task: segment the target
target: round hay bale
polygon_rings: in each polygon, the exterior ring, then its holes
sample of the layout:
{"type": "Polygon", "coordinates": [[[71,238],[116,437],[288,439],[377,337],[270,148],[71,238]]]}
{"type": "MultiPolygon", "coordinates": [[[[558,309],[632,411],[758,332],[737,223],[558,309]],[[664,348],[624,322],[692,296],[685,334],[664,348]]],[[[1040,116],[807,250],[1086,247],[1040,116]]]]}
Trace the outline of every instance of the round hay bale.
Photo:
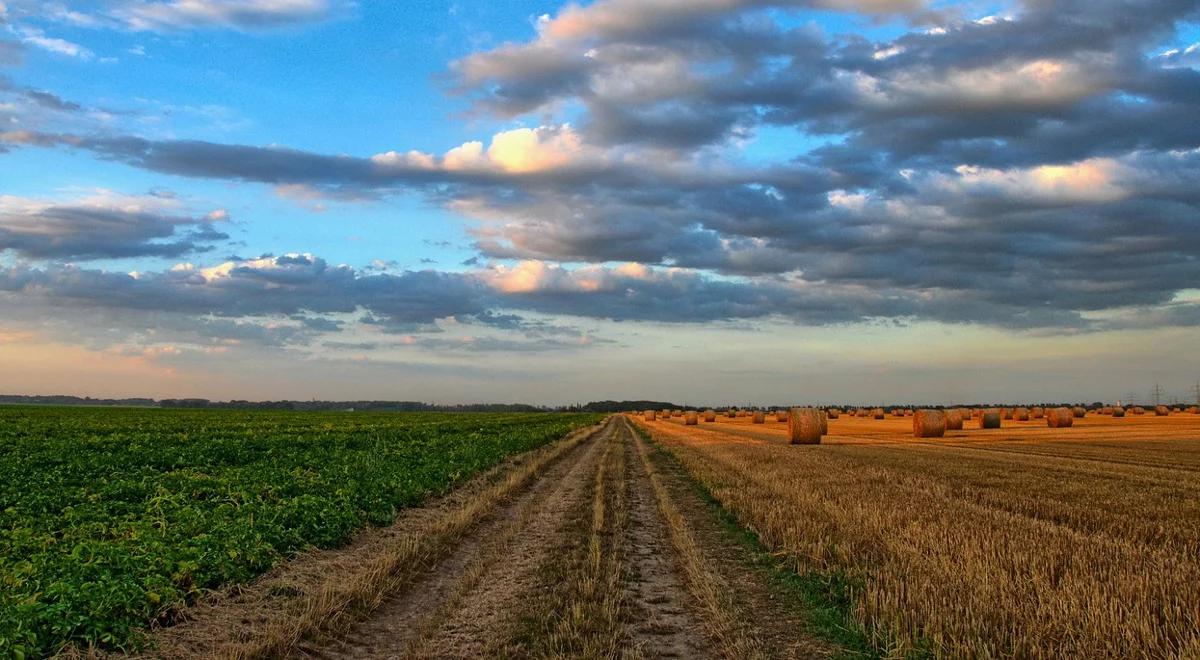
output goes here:
{"type": "Polygon", "coordinates": [[[1035,420],[1038,419],[1043,419],[1045,415],[1045,409],[1041,407],[1035,407],[1030,409],[1030,418],[1035,420]]]}
{"type": "Polygon", "coordinates": [[[1099,414],[1104,415],[1112,415],[1113,411],[1113,407],[1103,407],[1099,409],[1099,414]]]}
{"type": "Polygon", "coordinates": [[[957,409],[953,409],[946,412],[946,430],[963,430],[964,415],[962,410],[957,409]]]}
{"type": "Polygon", "coordinates": [[[875,408],[872,412],[873,418],[877,420],[881,420],[885,419],[885,414],[883,408],[875,408]]]}
{"type": "Polygon", "coordinates": [[[737,414],[737,410],[730,409],[726,411],[726,414],[728,418],[736,418],[737,414]]]}
{"type": "Polygon", "coordinates": [[[715,422],[716,414],[714,410],[706,410],[703,417],[705,422],[715,422]]]}
{"type": "Polygon", "coordinates": [[[1001,408],[1000,411],[1001,415],[1004,420],[1013,420],[1013,409],[1009,408],[1001,408]]]}
{"type": "Polygon", "coordinates": [[[692,411],[688,411],[684,416],[684,424],[688,426],[697,425],[698,421],[698,416],[696,412],[692,411]]]}
{"type": "Polygon", "coordinates": [[[752,413],[752,424],[761,424],[765,423],[765,414],[761,410],[757,410],[752,413]]]}
{"type": "Polygon", "coordinates": [[[1126,410],[1122,407],[1118,406],[1113,408],[1111,413],[1113,417],[1118,418],[1123,418],[1126,414],[1126,410]]]}
{"type": "Polygon", "coordinates": [[[777,410],[775,413],[775,422],[787,422],[788,418],[788,414],[786,410],[777,410]]]}
{"type": "Polygon", "coordinates": [[[992,409],[982,412],[979,420],[981,429],[996,429],[1001,428],[1001,420],[1002,418],[1001,411],[996,409],[992,409]]]}
{"type": "Polygon", "coordinates": [[[826,411],[828,419],[837,419],[841,416],[841,411],[836,408],[831,408],[826,411]]]}
{"type": "Polygon", "coordinates": [[[788,415],[788,436],[791,444],[820,444],[821,438],[824,434],[823,425],[823,416],[820,411],[814,408],[791,408],[788,415]]]}
{"type": "Polygon", "coordinates": [[[1030,418],[1030,413],[1029,409],[1022,407],[1011,409],[1011,419],[1015,421],[1028,421],[1030,418]]]}
{"type": "Polygon", "coordinates": [[[1193,406],[1188,408],[1188,412],[1192,414],[1200,414],[1200,406],[1193,406]]]}
{"type": "Polygon", "coordinates": [[[1074,417],[1071,410],[1065,407],[1060,407],[1045,411],[1045,418],[1049,427],[1054,428],[1068,428],[1072,426],[1074,417]]]}
{"type": "Polygon", "coordinates": [[[918,409],[913,416],[913,424],[914,438],[926,438],[943,437],[947,427],[947,417],[945,411],[934,409],[918,409]]]}
{"type": "Polygon", "coordinates": [[[1072,409],[1072,415],[1076,418],[1085,418],[1087,413],[1087,409],[1081,406],[1077,406],[1072,409]]]}
{"type": "Polygon", "coordinates": [[[1167,416],[1171,413],[1168,407],[1164,405],[1159,405],[1155,407],[1155,416],[1167,416]]]}
{"type": "Polygon", "coordinates": [[[661,417],[665,419],[669,419],[672,415],[671,410],[667,409],[663,409],[660,413],[661,417]]]}
{"type": "Polygon", "coordinates": [[[1132,410],[1133,415],[1144,415],[1146,411],[1144,407],[1139,406],[1135,406],[1132,410]]]}
{"type": "Polygon", "coordinates": [[[650,410],[646,410],[644,413],[644,421],[656,421],[656,411],[650,410]]]}

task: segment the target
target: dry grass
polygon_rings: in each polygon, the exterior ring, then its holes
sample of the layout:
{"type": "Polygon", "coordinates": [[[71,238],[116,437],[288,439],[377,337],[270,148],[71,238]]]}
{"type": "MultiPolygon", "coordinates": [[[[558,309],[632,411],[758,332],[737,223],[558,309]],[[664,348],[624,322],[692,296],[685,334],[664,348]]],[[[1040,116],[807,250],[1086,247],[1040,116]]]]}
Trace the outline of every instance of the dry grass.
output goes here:
{"type": "Polygon", "coordinates": [[[701,428],[646,424],[658,441],[667,446],[741,521],[802,572],[836,573],[850,580],[853,614],[887,655],[925,648],[942,657],[1200,658],[1200,469],[1200,418],[1179,415],[1167,417],[1118,418],[1095,416],[1075,420],[1074,428],[1048,428],[1045,421],[1005,422],[1002,429],[951,431],[941,440],[912,440],[909,420],[834,419],[822,446],[789,447],[784,430],[732,420],[701,428]]]}

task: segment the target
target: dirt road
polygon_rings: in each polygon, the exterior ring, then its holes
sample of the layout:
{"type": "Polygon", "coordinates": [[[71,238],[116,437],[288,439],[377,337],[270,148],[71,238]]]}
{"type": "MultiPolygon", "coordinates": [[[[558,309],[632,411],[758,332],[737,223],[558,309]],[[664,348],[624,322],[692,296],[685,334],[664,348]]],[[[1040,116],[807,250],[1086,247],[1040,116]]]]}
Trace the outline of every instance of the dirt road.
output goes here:
{"type": "Polygon", "coordinates": [[[828,653],[830,648],[802,637],[803,623],[773,598],[742,558],[743,548],[723,534],[708,509],[678,473],[652,459],[652,451],[623,418],[615,418],[549,466],[540,477],[464,538],[441,560],[417,580],[388,598],[373,614],[334,639],[298,646],[296,656],[327,658],[441,658],[506,656],[663,657],[811,657],[828,653]]]}
{"type": "Polygon", "coordinates": [[[423,512],[413,512],[380,539],[366,539],[341,555],[317,556],[283,567],[241,596],[217,603],[178,630],[165,629],[158,652],[175,658],[217,653],[237,657],[278,656],[317,658],[605,657],[771,657],[827,657],[837,649],[806,636],[803,614],[771,591],[761,574],[747,560],[747,549],[723,527],[674,463],[643,440],[623,417],[616,416],[588,434],[567,440],[507,469],[519,477],[499,475],[423,512]],[[375,568],[373,580],[363,581],[353,565],[392,553],[385,577],[375,568]],[[396,551],[392,545],[414,546],[419,541],[429,546],[421,551],[396,551]],[[253,613],[256,606],[275,610],[269,617],[253,613]],[[336,585],[357,580],[363,585],[351,590],[336,585]],[[279,603],[282,583],[301,593],[287,593],[279,603]],[[309,579],[293,579],[300,569],[309,579]],[[326,596],[332,590],[346,597],[326,596]]]}

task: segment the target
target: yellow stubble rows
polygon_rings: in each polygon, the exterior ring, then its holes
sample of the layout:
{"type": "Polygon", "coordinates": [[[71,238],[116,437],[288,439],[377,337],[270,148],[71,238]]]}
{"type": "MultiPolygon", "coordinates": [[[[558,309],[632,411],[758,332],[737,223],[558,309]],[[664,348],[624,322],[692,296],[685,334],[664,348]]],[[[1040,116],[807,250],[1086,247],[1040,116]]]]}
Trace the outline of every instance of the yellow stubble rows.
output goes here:
{"type": "Polygon", "coordinates": [[[1005,423],[1000,430],[978,430],[976,421],[935,441],[911,438],[911,418],[830,420],[830,433],[819,446],[788,446],[785,423],[752,424],[744,417],[685,427],[679,419],[639,422],[684,462],[727,508],[802,571],[838,572],[852,579],[854,614],[881,646],[897,654],[922,645],[945,657],[1200,657],[1200,499],[1200,415],[1116,419],[1096,416],[1077,419],[1071,429],[1048,429],[1044,420],[1005,423]]]}

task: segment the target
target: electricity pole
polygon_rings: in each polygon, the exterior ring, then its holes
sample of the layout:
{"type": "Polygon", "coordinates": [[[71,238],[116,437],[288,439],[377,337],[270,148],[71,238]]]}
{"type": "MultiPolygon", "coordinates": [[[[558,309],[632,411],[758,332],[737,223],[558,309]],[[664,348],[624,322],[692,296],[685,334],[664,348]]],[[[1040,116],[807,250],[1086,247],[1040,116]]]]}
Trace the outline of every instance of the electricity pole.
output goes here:
{"type": "Polygon", "coordinates": [[[1152,390],[1152,395],[1155,407],[1161,405],[1162,387],[1156,382],[1152,390]]]}
{"type": "Polygon", "coordinates": [[[1197,407],[1200,406],[1200,381],[1197,381],[1193,387],[1193,392],[1197,407]]]}

